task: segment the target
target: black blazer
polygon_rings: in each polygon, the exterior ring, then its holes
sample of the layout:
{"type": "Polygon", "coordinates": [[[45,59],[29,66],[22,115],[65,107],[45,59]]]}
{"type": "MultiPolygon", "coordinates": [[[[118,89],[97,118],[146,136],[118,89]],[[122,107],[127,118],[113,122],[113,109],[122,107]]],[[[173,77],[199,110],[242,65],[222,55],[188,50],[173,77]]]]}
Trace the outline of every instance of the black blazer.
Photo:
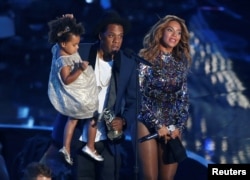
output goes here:
{"type": "MultiPolygon", "coordinates": [[[[137,75],[137,64],[135,60],[128,57],[122,52],[124,51],[119,51],[114,61],[114,64],[112,70],[113,71],[112,75],[115,75],[115,89],[116,93],[115,100],[113,107],[113,109],[116,115],[125,119],[126,121],[126,125],[128,132],[131,136],[135,136],[136,133],[134,128],[136,124],[137,120],[137,95],[138,97],[137,90],[138,90],[137,85],[138,80],[137,75]]],[[[88,43],[81,43],[78,51],[83,61],[84,60],[88,60],[90,64],[95,69],[95,63],[97,54],[97,50],[100,44],[88,43]]],[[[54,123],[52,134],[52,138],[56,144],[60,147],[62,146],[63,142],[64,127],[67,121],[67,117],[59,113],[54,123]]],[[[78,123],[78,128],[75,129],[74,134],[72,141],[76,140],[76,142],[82,133],[82,123],[78,123]]]]}
{"type": "MultiPolygon", "coordinates": [[[[137,90],[138,92],[137,83],[138,78],[137,73],[137,61],[125,55],[121,49],[117,54],[114,59],[114,64],[112,70],[112,76],[115,76],[115,83],[116,97],[113,109],[116,115],[125,119],[129,127],[133,125],[136,121],[137,108],[137,90]]],[[[94,69],[95,67],[97,52],[99,45],[98,43],[83,43],[79,45],[79,53],[83,61],[84,60],[88,60],[90,64],[94,69]]]]}

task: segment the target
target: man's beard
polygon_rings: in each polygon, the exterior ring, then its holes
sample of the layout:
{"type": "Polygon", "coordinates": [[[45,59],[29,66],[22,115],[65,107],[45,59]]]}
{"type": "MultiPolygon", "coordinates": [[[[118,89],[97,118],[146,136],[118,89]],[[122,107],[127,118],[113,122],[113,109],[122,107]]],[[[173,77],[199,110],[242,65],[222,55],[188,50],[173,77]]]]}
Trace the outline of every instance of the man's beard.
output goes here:
{"type": "Polygon", "coordinates": [[[109,61],[113,60],[115,56],[118,52],[118,50],[110,52],[109,53],[105,52],[104,51],[103,57],[104,61],[109,61]]]}

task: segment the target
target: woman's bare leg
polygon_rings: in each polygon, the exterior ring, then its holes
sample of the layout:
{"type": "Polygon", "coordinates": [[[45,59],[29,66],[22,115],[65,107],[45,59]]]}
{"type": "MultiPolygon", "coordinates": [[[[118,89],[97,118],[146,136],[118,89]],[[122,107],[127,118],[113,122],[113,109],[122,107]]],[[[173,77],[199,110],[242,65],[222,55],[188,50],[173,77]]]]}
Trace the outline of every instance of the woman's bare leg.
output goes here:
{"type": "MultiPolygon", "coordinates": [[[[140,169],[138,169],[142,172],[142,176],[141,179],[144,180],[157,180],[158,176],[158,159],[157,148],[157,144],[155,139],[151,139],[138,144],[138,153],[140,164],[140,169]]],[[[138,138],[140,138],[149,134],[149,132],[145,125],[143,123],[139,122],[138,123],[138,138]]]]}
{"type": "Polygon", "coordinates": [[[159,178],[160,176],[159,180],[174,180],[175,175],[178,167],[178,163],[164,164],[163,160],[162,156],[163,158],[163,151],[162,146],[159,142],[158,146],[159,160],[159,178]]]}

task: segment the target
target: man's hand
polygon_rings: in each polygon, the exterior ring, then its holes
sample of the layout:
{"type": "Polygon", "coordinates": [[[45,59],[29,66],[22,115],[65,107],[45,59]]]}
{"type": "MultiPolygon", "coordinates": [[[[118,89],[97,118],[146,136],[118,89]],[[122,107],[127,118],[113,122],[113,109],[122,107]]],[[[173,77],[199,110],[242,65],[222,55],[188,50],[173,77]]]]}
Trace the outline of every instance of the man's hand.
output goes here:
{"type": "Polygon", "coordinates": [[[125,122],[123,121],[125,120],[120,117],[115,117],[112,121],[110,125],[113,130],[116,131],[117,131],[121,132],[123,129],[124,124],[125,122]]]}

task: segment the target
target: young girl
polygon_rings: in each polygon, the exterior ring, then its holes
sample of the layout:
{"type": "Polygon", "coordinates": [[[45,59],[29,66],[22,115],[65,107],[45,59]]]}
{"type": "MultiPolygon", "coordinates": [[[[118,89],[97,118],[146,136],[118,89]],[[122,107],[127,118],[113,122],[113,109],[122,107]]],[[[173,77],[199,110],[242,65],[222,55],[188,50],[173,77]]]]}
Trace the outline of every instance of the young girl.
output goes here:
{"type": "Polygon", "coordinates": [[[51,21],[48,23],[50,31],[49,32],[49,42],[53,43],[52,52],[53,55],[48,86],[48,95],[52,104],[57,111],[62,114],[68,116],[68,120],[65,126],[63,147],[58,151],[63,154],[66,162],[72,165],[73,163],[70,153],[70,148],[73,132],[79,119],[86,119],[89,121],[88,140],[87,144],[82,150],[97,161],[103,161],[103,157],[97,153],[94,146],[94,142],[96,131],[96,124],[94,118],[96,114],[98,106],[98,91],[94,72],[92,67],[88,65],[88,61],[82,61],[78,53],[78,50],[81,36],[84,32],[84,28],[81,23],[77,23],[75,17],[68,15],[51,21]]]}

